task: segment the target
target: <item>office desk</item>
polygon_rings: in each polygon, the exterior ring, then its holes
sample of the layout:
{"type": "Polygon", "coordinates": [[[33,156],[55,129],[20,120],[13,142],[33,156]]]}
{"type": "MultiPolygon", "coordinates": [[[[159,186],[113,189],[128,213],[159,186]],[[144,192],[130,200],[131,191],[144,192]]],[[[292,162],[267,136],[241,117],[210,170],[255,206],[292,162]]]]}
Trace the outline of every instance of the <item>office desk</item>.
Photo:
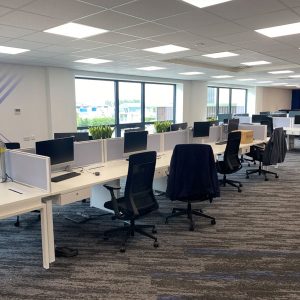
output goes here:
{"type": "Polygon", "coordinates": [[[0,219],[6,218],[19,215],[35,210],[39,210],[41,215],[41,233],[42,241],[43,263],[44,268],[48,269],[50,261],[49,252],[51,251],[48,246],[53,247],[55,246],[49,244],[48,237],[49,232],[48,225],[46,206],[41,200],[43,196],[47,195],[47,192],[43,191],[13,182],[6,182],[4,183],[0,183],[0,193],[1,197],[0,202],[0,219]]]}
{"type": "Polygon", "coordinates": [[[288,150],[290,150],[294,148],[294,140],[296,136],[300,137],[300,127],[284,127],[284,130],[287,136],[287,146],[288,150]]]}

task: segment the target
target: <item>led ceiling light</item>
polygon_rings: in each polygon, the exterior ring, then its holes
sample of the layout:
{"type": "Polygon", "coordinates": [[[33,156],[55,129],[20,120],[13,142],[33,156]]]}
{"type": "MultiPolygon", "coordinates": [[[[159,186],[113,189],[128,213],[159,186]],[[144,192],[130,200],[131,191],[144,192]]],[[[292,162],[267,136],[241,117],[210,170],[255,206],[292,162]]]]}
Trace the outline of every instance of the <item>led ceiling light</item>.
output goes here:
{"type": "Polygon", "coordinates": [[[235,76],[227,75],[219,75],[215,76],[211,76],[212,78],[221,79],[229,78],[233,78],[235,76]]]}
{"type": "Polygon", "coordinates": [[[294,71],[286,70],[283,70],[279,71],[273,71],[267,72],[270,74],[285,74],[294,73],[294,71]]]}
{"type": "Polygon", "coordinates": [[[13,54],[11,55],[23,53],[31,50],[27,49],[17,48],[12,47],[0,46],[0,53],[9,54],[13,54]]]}
{"type": "Polygon", "coordinates": [[[300,75],[291,75],[287,77],[294,78],[300,78],[300,75]]]}
{"type": "Polygon", "coordinates": [[[274,81],[260,81],[256,83],[261,84],[272,83],[274,81]]]}
{"type": "Polygon", "coordinates": [[[202,55],[202,56],[212,58],[222,58],[236,56],[240,55],[235,53],[229,52],[217,52],[219,53],[214,53],[202,55]]]}
{"type": "Polygon", "coordinates": [[[289,83],[274,83],[271,85],[276,86],[286,85],[289,83]]]}
{"type": "Polygon", "coordinates": [[[66,36],[76,38],[85,38],[107,32],[107,30],[102,29],[85,25],[70,22],[62,25],[45,30],[44,32],[49,33],[66,36]]]}
{"type": "Polygon", "coordinates": [[[163,67],[149,66],[150,67],[145,67],[137,68],[138,70],[151,71],[159,70],[165,69],[167,69],[163,67]]]}
{"type": "Polygon", "coordinates": [[[271,64],[271,62],[265,61],[254,61],[252,62],[247,62],[241,63],[242,65],[253,66],[262,65],[271,64]]]}
{"type": "Polygon", "coordinates": [[[165,54],[178,52],[190,50],[191,49],[187,48],[170,44],[168,45],[167,45],[156,47],[144,49],[142,50],[147,51],[161,54],[165,54]]]}
{"type": "Polygon", "coordinates": [[[293,23],[284,25],[266,28],[255,30],[257,32],[263,35],[267,36],[271,38],[275,37],[286,36],[300,33],[300,22],[296,22],[298,23],[293,23]]]}
{"type": "Polygon", "coordinates": [[[206,74],[202,72],[183,72],[178,74],[183,75],[187,75],[188,76],[193,75],[197,75],[206,74]]]}
{"type": "Polygon", "coordinates": [[[242,79],[236,79],[239,81],[255,81],[255,79],[249,78],[246,78],[242,79]]]}
{"type": "Polygon", "coordinates": [[[111,60],[100,59],[94,58],[86,58],[88,59],[84,59],[73,61],[76,62],[80,63],[93,64],[101,64],[105,63],[112,62],[111,60]]]}
{"type": "Polygon", "coordinates": [[[195,6],[201,8],[207,7],[231,1],[233,0],[182,0],[185,2],[195,6]]]}

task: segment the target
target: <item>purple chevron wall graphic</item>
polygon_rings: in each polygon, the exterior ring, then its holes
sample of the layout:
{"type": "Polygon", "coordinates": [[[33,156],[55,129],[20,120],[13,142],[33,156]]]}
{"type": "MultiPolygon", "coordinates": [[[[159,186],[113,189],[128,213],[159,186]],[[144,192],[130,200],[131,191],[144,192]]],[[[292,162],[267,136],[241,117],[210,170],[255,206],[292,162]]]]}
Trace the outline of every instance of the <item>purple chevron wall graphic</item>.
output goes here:
{"type": "Polygon", "coordinates": [[[5,100],[15,89],[21,81],[22,80],[22,76],[15,74],[11,74],[5,73],[7,74],[1,74],[0,77],[0,104],[5,101],[5,100]]]}

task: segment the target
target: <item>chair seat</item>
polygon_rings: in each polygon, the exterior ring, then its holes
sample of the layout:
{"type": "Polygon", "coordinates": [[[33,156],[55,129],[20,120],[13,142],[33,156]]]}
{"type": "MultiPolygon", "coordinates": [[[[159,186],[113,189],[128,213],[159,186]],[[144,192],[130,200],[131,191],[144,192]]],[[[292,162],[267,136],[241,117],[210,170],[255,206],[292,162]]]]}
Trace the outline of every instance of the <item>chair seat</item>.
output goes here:
{"type": "MultiPolygon", "coordinates": [[[[118,205],[118,209],[119,207],[120,212],[123,212],[122,213],[127,215],[130,214],[127,208],[126,202],[124,197],[121,197],[117,199],[118,205]]],[[[108,201],[104,203],[104,207],[111,210],[114,210],[113,206],[113,202],[112,201],[108,201]]]]}
{"type": "MultiPolygon", "coordinates": [[[[230,169],[228,165],[229,164],[227,164],[223,161],[218,161],[216,164],[217,172],[221,174],[231,174],[237,172],[237,169],[230,169]]],[[[238,167],[241,168],[241,167],[242,166],[238,167]]]]}

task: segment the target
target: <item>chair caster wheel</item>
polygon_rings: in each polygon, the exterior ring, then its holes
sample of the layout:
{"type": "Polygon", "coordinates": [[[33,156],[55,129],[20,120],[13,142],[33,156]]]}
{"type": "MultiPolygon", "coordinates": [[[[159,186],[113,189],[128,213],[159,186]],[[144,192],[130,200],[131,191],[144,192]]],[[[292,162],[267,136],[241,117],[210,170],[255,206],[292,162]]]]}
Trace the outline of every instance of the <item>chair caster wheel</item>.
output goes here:
{"type": "Polygon", "coordinates": [[[247,174],[246,179],[249,179],[249,176],[247,174]]]}
{"type": "Polygon", "coordinates": [[[126,249],[125,247],[121,247],[120,250],[121,253],[123,253],[127,250],[126,249]]]}
{"type": "Polygon", "coordinates": [[[20,222],[18,221],[14,223],[15,228],[16,227],[19,227],[20,226],[20,222]]]}
{"type": "Polygon", "coordinates": [[[243,191],[240,189],[238,189],[239,194],[241,192],[243,191]]]}
{"type": "Polygon", "coordinates": [[[213,219],[212,221],[211,219],[211,225],[215,225],[216,223],[217,222],[213,219]]]}
{"type": "Polygon", "coordinates": [[[152,233],[155,234],[157,233],[157,230],[156,229],[152,229],[152,233]]]}
{"type": "Polygon", "coordinates": [[[277,175],[275,175],[275,178],[279,178],[279,176],[277,175]]]}
{"type": "Polygon", "coordinates": [[[153,245],[155,247],[153,248],[158,248],[159,246],[159,244],[156,240],[153,245]]]}
{"type": "Polygon", "coordinates": [[[270,179],[266,178],[265,177],[265,181],[268,181],[270,179]]]}
{"type": "Polygon", "coordinates": [[[168,224],[168,220],[166,218],[165,223],[166,224],[168,224]]]}
{"type": "Polygon", "coordinates": [[[109,238],[108,236],[104,236],[103,239],[104,240],[106,241],[110,239],[109,238]]]}
{"type": "Polygon", "coordinates": [[[243,187],[243,183],[242,185],[240,182],[239,187],[243,187]]]}
{"type": "Polygon", "coordinates": [[[189,229],[189,231],[194,231],[195,227],[194,229],[194,226],[190,226],[189,229]]]}

